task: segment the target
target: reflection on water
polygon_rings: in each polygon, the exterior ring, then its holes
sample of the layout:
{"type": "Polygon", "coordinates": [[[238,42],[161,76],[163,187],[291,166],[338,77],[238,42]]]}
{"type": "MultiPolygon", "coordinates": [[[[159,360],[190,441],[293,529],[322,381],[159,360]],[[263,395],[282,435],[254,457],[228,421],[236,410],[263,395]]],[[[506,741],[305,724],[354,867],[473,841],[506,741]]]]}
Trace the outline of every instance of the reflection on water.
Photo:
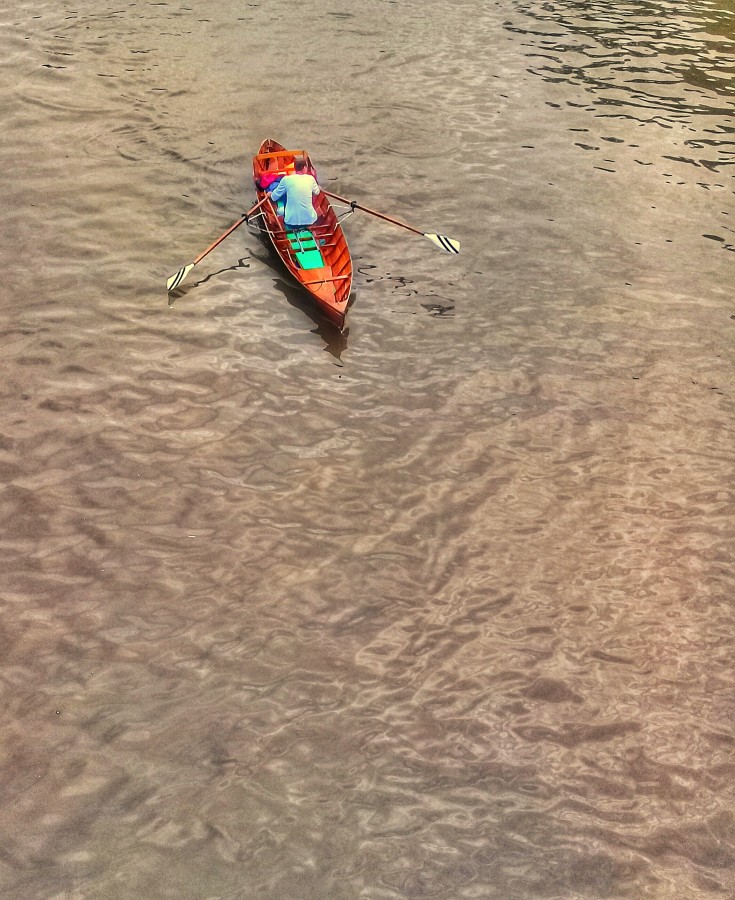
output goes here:
{"type": "Polygon", "coordinates": [[[272,898],[702,898],[735,896],[733,604],[733,246],[733,9],[729,1],[668,4],[344,2],[326,14],[273,2],[66,4],[22,0],[1,30],[4,179],[0,180],[4,391],[0,398],[0,799],[0,894],[15,898],[243,897],[272,898]],[[241,228],[204,259],[166,303],[165,280],[248,207],[250,154],[266,136],[305,144],[333,189],[408,222],[461,238],[463,253],[454,258],[372,217],[351,216],[345,227],[356,266],[346,333],[321,320],[265,245],[241,228]]]}
{"type": "MultiPolygon", "coordinates": [[[[591,113],[598,124],[572,130],[593,136],[593,141],[576,141],[576,147],[599,155],[598,170],[614,172],[621,148],[640,166],[658,166],[669,184],[684,185],[693,181],[699,189],[732,195],[735,158],[735,127],[732,123],[735,92],[735,10],[723,0],[719,3],[692,4],[686,7],[644,3],[613,5],[602,3],[587,4],[584,8],[564,2],[516,5],[525,18],[522,24],[506,21],[505,28],[524,37],[529,71],[550,84],[568,84],[582,89],[578,100],[566,103],[591,113]],[[643,127],[664,129],[672,134],[666,140],[668,151],[658,146],[653,159],[638,151],[649,145],[650,135],[630,142],[611,133],[622,119],[643,127]]],[[[720,219],[717,234],[702,235],[719,242],[723,249],[731,250],[734,227],[720,219]]],[[[728,199],[718,215],[729,217],[731,205],[728,199]]],[[[547,100],[549,107],[559,109],[559,104],[547,100]]]]}
{"type": "Polygon", "coordinates": [[[531,4],[517,2],[518,10],[539,23],[539,29],[518,30],[539,40],[540,57],[547,55],[548,65],[539,64],[538,71],[549,79],[560,78],[579,81],[595,96],[594,103],[599,106],[617,106],[643,111],[654,111],[657,119],[679,114],[720,116],[732,112],[732,106],[721,101],[735,95],[735,12],[725,0],[719,3],[690,4],[687,8],[673,4],[640,2],[614,5],[604,2],[587,3],[583,8],[577,4],[561,2],[531,4]],[[558,25],[563,31],[553,31],[548,25],[558,25]]]}
{"type": "MultiPolygon", "coordinates": [[[[276,270],[281,272],[281,277],[274,279],[273,288],[282,295],[289,304],[300,311],[306,318],[311,320],[315,327],[312,332],[320,337],[324,344],[324,349],[333,356],[338,363],[341,361],[341,355],[346,349],[348,344],[349,328],[341,330],[319,314],[307,297],[291,282],[287,280],[279,259],[271,252],[269,262],[276,270]]],[[[354,300],[354,293],[348,302],[348,311],[354,300]]]]}

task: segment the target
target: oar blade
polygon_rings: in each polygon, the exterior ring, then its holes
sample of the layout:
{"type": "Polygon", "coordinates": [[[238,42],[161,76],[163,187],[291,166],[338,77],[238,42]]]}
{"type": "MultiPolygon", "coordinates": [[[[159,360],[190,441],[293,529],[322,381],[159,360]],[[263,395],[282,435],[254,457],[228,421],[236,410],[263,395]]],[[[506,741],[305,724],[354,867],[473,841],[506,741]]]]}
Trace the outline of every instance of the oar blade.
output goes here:
{"type": "Polygon", "coordinates": [[[190,263],[183,267],[174,275],[167,280],[167,288],[168,292],[175,290],[183,281],[194,267],[194,263],[190,263]]]}
{"type": "Polygon", "coordinates": [[[428,233],[424,233],[424,236],[441,249],[449,253],[458,254],[460,251],[460,241],[453,239],[441,234],[428,233]]]}

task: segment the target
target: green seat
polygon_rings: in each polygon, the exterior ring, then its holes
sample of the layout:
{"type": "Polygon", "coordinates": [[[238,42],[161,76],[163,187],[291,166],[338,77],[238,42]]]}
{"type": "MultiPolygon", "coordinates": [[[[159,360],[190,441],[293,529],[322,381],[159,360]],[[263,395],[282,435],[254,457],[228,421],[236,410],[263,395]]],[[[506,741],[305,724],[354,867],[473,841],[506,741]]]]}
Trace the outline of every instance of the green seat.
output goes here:
{"type": "Polygon", "coordinates": [[[305,270],[319,268],[324,266],[324,261],[321,253],[310,231],[306,230],[289,234],[289,241],[293,254],[301,268],[305,270]]]}

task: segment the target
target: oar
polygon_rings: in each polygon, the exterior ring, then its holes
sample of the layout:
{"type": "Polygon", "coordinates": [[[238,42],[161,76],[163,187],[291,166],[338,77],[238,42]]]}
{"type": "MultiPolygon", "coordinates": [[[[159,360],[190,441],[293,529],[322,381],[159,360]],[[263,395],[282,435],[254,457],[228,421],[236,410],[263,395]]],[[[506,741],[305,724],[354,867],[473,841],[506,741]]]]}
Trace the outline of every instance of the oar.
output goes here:
{"type": "Polygon", "coordinates": [[[248,217],[253,213],[269,198],[266,196],[247,212],[243,214],[241,218],[231,226],[215,241],[192,262],[183,267],[167,280],[167,288],[168,292],[175,290],[183,281],[192,269],[235,230],[242,224],[247,221],[248,217]]]}
{"type": "Polygon", "coordinates": [[[350,201],[323,189],[326,195],[350,206],[354,209],[359,209],[379,218],[404,228],[417,234],[424,236],[441,249],[447,252],[458,254],[460,251],[460,241],[453,239],[441,234],[429,233],[422,232],[422,231],[388,216],[363,206],[355,201],[350,201]]]}

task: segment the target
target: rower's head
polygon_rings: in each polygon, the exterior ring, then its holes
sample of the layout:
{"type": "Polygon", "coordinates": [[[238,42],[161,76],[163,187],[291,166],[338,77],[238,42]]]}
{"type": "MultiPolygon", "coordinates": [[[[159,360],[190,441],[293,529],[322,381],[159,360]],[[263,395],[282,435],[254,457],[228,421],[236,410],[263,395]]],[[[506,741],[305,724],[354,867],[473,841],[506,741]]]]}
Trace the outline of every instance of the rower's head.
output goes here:
{"type": "Polygon", "coordinates": [[[303,174],[307,168],[307,164],[305,159],[297,159],[295,162],[295,172],[298,174],[303,174]]]}

